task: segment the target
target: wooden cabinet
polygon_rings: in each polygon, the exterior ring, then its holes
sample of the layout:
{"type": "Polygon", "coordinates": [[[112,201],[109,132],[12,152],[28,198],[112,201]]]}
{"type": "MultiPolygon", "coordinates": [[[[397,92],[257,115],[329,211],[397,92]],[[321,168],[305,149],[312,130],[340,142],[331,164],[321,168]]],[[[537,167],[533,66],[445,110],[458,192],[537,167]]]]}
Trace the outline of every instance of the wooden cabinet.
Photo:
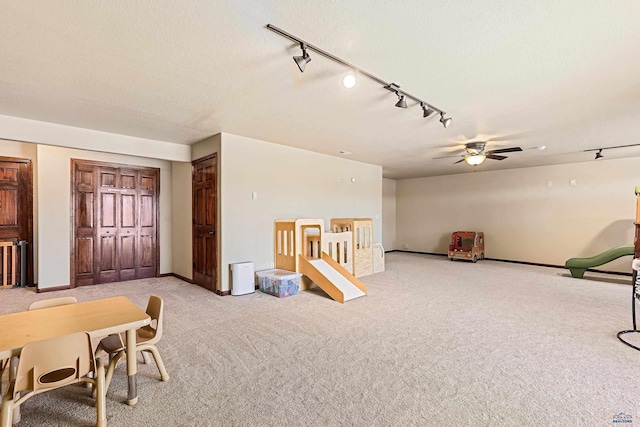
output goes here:
{"type": "Polygon", "coordinates": [[[77,286],[122,281],[157,276],[158,268],[157,220],[158,216],[158,186],[159,170],[155,169],[72,160],[72,192],[73,238],[71,260],[71,268],[72,286],[77,286]]]}

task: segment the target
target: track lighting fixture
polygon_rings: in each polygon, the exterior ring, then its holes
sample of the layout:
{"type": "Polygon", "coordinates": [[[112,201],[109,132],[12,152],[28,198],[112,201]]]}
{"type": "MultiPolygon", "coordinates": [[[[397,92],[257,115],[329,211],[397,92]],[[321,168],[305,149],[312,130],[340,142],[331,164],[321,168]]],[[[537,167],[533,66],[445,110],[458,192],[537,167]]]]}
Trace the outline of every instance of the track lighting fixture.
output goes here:
{"type": "Polygon", "coordinates": [[[629,144],[627,145],[615,146],[599,148],[583,150],[585,152],[589,152],[596,151],[595,157],[595,161],[596,160],[600,159],[605,157],[602,153],[603,150],[610,149],[624,148],[631,147],[640,146],[640,144],[629,144]]]}
{"type": "MultiPolygon", "coordinates": [[[[452,118],[444,118],[445,112],[419,98],[404,91],[399,91],[399,85],[387,82],[380,78],[362,69],[351,64],[346,61],[304,41],[299,38],[280,29],[268,23],[265,28],[299,44],[302,51],[302,55],[292,57],[301,72],[304,72],[306,65],[311,59],[307,51],[310,50],[348,68],[354,73],[365,76],[379,84],[384,88],[396,94],[399,99],[395,106],[401,108],[407,108],[407,98],[419,103],[423,110],[423,117],[428,117],[437,112],[441,115],[440,121],[446,129],[451,123],[452,118]]],[[[355,85],[355,78],[352,74],[344,77],[343,85],[349,89],[355,85]]]]}
{"type": "Polygon", "coordinates": [[[407,104],[405,99],[405,95],[396,92],[397,96],[398,96],[399,100],[395,105],[396,107],[403,108],[407,109],[407,104]]]}
{"type": "Polygon", "coordinates": [[[443,112],[441,112],[440,115],[441,116],[439,120],[443,125],[446,128],[448,128],[450,124],[452,119],[450,118],[445,118],[443,112]]]}
{"type": "Polygon", "coordinates": [[[435,111],[427,106],[425,103],[420,103],[421,106],[423,110],[423,118],[426,118],[432,115],[435,111]]]}
{"type": "Polygon", "coordinates": [[[306,47],[304,43],[300,42],[300,47],[302,50],[302,56],[294,56],[293,59],[302,73],[304,71],[307,63],[311,61],[311,59],[307,52],[306,47]]]}

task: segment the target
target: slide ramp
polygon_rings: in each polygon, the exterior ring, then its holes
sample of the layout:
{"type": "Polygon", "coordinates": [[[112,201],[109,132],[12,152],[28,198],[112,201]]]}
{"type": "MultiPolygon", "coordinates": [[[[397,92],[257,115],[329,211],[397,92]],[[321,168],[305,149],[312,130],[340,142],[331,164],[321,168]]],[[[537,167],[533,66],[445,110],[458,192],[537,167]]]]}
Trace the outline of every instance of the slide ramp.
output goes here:
{"type": "Polygon", "coordinates": [[[623,256],[634,256],[634,245],[625,245],[613,248],[595,256],[587,258],[572,258],[567,260],[564,267],[570,270],[572,277],[577,278],[582,278],[586,270],[589,268],[595,267],[612,261],[623,256]]]}
{"type": "Polygon", "coordinates": [[[341,303],[363,296],[367,294],[367,289],[365,285],[343,267],[325,253],[323,251],[321,259],[316,259],[299,256],[299,272],[308,277],[318,286],[333,299],[341,303]]]}

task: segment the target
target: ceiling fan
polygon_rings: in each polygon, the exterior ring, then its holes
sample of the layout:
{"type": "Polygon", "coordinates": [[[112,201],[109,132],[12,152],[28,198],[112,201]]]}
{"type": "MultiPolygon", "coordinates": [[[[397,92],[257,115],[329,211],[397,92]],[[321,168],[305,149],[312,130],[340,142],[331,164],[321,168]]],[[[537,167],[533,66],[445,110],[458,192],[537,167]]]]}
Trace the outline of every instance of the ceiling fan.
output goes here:
{"type": "Polygon", "coordinates": [[[459,157],[463,158],[453,163],[456,164],[464,161],[470,165],[476,166],[482,163],[487,159],[498,160],[503,160],[508,157],[498,154],[513,152],[524,151],[519,147],[511,147],[485,151],[486,142],[478,141],[474,141],[465,144],[465,153],[453,156],[447,156],[432,158],[437,159],[459,157]]]}

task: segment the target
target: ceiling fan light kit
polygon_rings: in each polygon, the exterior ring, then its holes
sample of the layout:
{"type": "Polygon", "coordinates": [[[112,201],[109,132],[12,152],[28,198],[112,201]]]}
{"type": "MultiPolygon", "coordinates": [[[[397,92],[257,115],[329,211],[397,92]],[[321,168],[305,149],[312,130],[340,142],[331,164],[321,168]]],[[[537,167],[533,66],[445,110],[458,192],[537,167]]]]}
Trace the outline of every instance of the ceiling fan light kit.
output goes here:
{"type": "MultiPolygon", "coordinates": [[[[387,82],[378,77],[359,68],[301,39],[270,24],[266,24],[266,28],[271,31],[299,44],[302,51],[302,56],[294,56],[293,59],[301,72],[304,72],[307,64],[311,61],[308,51],[312,51],[322,56],[346,67],[378,83],[388,90],[395,93],[399,99],[395,106],[401,108],[407,108],[406,98],[408,98],[419,104],[423,110],[423,118],[427,118],[435,112],[440,112],[440,121],[445,128],[448,128],[452,120],[451,118],[445,118],[446,112],[403,90],[399,90],[400,86],[394,83],[387,82]]],[[[349,80],[350,87],[347,85],[346,76],[343,82],[345,87],[350,88],[355,85],[355,76],[353,76],[353,81],[349,80]]]]}
{"type": "Polygon", "coordinates": [[[481,164],[486,160],[487,156],[483,154],[478,154],[474,155],[471,155],[467,156],[466,155],[464,159],[467,164],[474,166],[480,165],[481,164]]]}

